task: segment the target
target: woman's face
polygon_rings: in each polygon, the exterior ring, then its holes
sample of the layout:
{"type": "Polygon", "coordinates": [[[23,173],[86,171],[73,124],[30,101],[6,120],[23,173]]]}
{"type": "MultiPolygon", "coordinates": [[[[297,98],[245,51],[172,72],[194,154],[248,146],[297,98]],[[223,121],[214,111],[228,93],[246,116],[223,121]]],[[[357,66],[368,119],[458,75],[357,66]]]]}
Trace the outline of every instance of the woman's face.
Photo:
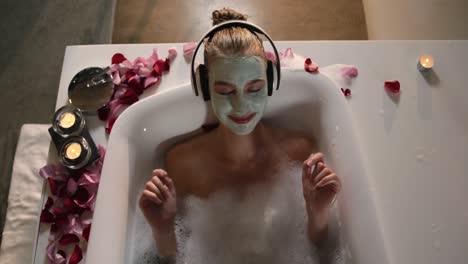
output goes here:
{"type": "Polygon", "coordinates": [[[256,125],[262,117],[266,107],[267,98],[266,77],[266,71],[265,64],[262,58],[255,56],[246,56],[244,57],[219,57],[210,62],[208,69],[209,75],[209,86],[213,110],[220,122],[232,130],[236,135],[246,135],[253,131],[256,125]]]}

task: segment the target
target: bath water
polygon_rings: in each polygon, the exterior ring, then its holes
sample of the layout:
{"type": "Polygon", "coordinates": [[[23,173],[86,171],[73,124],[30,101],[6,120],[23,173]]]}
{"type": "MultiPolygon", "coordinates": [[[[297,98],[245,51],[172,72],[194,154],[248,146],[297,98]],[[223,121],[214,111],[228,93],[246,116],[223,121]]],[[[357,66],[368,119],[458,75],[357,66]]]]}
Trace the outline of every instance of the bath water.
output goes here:
{"type": "MultiPolygon", "coordinates": [[[[340,232],[340,226],[335,207],[331,211],[328,238],[324,247],[318,250],[310,242],[307,237],[306,226],[307,220],[301,182],[302,164],[297,162],[284,163],[274,181],[267,183],[256,183],[245,188],[240,195],[238,191],[230,190],[218,191],[205,200],[194,197],[188,197],[185,202],[186,212],[184,217],[178,217],[176,223],[176,232],[178,243],[177,263],[198,264],[214,264],[223,263],[227,264],[252,263],[260,264],[291,263],[295,264],[304,263],[350,263],[349,250],[345,247],[340,232]]],[[[134,242],[131,263],[156,263],[156,248],[149,228],[138,208],[135,221],[135,235],[139,243],[134,242]]]]}

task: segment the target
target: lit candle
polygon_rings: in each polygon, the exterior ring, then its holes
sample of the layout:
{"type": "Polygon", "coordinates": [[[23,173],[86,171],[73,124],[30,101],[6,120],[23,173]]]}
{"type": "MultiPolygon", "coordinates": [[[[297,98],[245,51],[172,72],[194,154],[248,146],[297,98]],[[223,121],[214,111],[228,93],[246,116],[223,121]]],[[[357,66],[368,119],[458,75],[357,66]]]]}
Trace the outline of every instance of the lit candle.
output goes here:
{"type": "Polygon", "coordinates": [[[59,125],[63,128],[68,128],[72,127],[75,123],[76,122],[76,118],[74,114],[70,112],[66,112],[62,114],[59,119],[59,125]]]}
{"type": "Polygon", "coordinates": [[[78,143],[71,143],[66,147],[66,151],[65,154],[68,159],[72,160],[76,159],[81,155],[82,149],[81,145],[78,143]]]}
{"type": "Polygon", "coordinates": [[[423,72],[430,70],[433,66],[434,65],[434,61],[433,57],[432,57],[428,55],[423,55],[419,60],[417,65],[418,69],[419,70],[423,72]]]}

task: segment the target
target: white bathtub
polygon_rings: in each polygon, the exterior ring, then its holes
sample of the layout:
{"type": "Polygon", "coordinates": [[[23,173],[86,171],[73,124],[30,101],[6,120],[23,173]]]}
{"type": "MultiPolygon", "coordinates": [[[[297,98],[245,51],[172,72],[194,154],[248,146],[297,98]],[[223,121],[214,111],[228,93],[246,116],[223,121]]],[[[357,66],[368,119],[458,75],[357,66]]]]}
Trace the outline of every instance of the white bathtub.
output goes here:
{"type": "MultiPolygon", "coordinates": [[[[199,97],[194,96],[189,83],[144,99],[126,110],[117,121],[109,140],[88,248],[87,263],[131,263],[133,258],[132,245],[140,241],[135,232],[135,213],[139,210],[137,203],[142,187],[147,180],[153,168],[163,167],[163,158],[167,149],[178,141],[196,133],[202,124],[213,118],[206,103],[199,97]]],[[[382,234],[381,225],[372,192],[373,184],[363,165],[360,146],[356,136],[350,109],[340,89],[324,70],[319,74],[309,74],[302,71],[284,70],[281,89],[273,94],[269,99],[267,112],[265,117],[280,126],[302,130],[318,139],[320,150],[325,153],[327,160],[342,178],[343,190],[338,200],[338,207],[343,235],[350,250],[353,263],[366,264],[382,264],[389,263],[386,244],[382,234]]]]}

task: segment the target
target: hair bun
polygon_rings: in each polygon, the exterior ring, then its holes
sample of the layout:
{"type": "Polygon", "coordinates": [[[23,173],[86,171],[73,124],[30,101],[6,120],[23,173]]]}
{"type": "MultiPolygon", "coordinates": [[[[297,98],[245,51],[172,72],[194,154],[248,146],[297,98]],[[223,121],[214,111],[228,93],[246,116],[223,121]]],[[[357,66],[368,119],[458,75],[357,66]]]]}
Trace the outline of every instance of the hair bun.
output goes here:
{"type": "Polygon", "coordinates": [[[212,14],[213,26],[217,25],[223,22],[231,20],[242,20],[246,21],[247,20],[247,16],[236,11],[228,8],[224,8],[222,9],[213,11],[212,14]]]}

